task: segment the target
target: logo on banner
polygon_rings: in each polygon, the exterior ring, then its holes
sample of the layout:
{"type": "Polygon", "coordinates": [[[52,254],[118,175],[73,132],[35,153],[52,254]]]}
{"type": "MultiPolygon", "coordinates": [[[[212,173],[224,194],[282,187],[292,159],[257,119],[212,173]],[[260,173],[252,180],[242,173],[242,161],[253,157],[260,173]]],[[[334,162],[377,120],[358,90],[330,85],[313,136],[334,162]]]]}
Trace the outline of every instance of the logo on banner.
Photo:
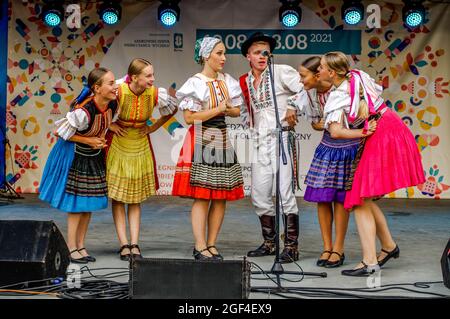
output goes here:
{"type": "Polygon", "coordinates": [[[177,51],[182,51],[183,47],[183,34],[179,33],[174,33],[174,50],[177,51]]]}

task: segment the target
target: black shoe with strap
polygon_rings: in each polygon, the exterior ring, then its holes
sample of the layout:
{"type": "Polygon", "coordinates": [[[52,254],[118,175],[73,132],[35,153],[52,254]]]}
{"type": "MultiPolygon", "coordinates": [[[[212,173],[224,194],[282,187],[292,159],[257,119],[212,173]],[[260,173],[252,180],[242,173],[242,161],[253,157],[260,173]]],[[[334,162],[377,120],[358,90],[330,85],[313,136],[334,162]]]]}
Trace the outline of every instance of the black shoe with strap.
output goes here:
{"type": "Polygon", "coordinates": [[[131,252],[133,248],[135,248],[139,250],[139,252],[140,253],[136,254],[132,252],[131,253],[131,258],[138,259],[142,259],[143,257],[141,253],[141,251],[138,245],[136,244],[131,244],[129,247],[131,252]]]}
{"type": "Polygon", "coordinates": [[[209,251],[213,256],[215,258],[220,261],[223,261],[224,258],[223,257],[220,253],[214,254],[216,253],[214,253],[209,249],[214,248],[218,251],[216,246],[214,245],[209,245],[211,246],[207,246],[207,248],[209,251]]]}
{"type": "Polygon", "coordinates": [[[329,261],[329,260],[325,263],[324,267],[327,268],[336,268],[342,265],[345,259],[345,254],[343,253],[341,254],[335,251],[332,251],[330,256],[330,258],[332,254],[335,254],[339,256],[339,260],[335,261],[329,261]]]}
{"type": "Polygon", "coordinates": [[[118,252],[121,260],[124,261],[129,261],[131,254],[132,253],[130,253],[123,255],[120,253],[125,249],[130,249],[130,245],[128,244],[124,244],[126,245],[121,246],[118,252]]]}
{"type": "Polygon", "coordinates": [[[368,276],[380,270],[380,266],[377,264],[373,265],[369,265],[367,264],[363,261],[360,262],[363,264],[363,267],[349,270],[343,270],[340,274],[347,276],[355,276],[359,277],[368,276]]]}
{"type": "Polygon", "coordinates": [[[206,261],[216,261],[218,260],[214,256],[208,256],[201,253],[207,251],[210,252],[212,254],[209,250],[208,248],[200,249],[202,250],[196,250],[194,247],[193,251],[193,255],[195,260],[206,261]]]}
{"type": "Polygon", "coordinates": [[[378,263],[380,266],[380,267],[384,265],[389,259],[394,258],[398,258],[400,254],[400,250],[397,244],[396,247],[391,251],[390,252],[385,250],[386,249],[381,249],[381,251],[387,254],[382,260],[378,261],[378,263]]]}
{"type": "Polygon", "coordinates": [[[75,250],[70,251],[70,256],[69,254],[70,261],[71,263],[82,264],[87,264],[88,262],[84,257],[76,259],[74,258],[72,258],[71,254],[75,252],[78,252],[78,249],[73,249],[75,250]]]}
{"type": "Polygon", "coordinates": [[[326,263],[327,262],[329,257],[331,256],[332,251],[326,250],[324,250],[321,255],[321,256],[325,253],[331,254],[330,255],[327,259],[321,259],[319,258],[316,263],[316,265],[320,267],[324,267],[326,263]]]}
{"type": "MultiPolygon", "coordinates": [[[[96,260],[96,258],[90,255],[86,255],[88,256],[83,256],[83,258],[89,262],[95,262],[96,260]]],[[[85,250],[87,251],[85,247],[78,249],[78,252],[82,252],[80,251],[85,250]]]]}

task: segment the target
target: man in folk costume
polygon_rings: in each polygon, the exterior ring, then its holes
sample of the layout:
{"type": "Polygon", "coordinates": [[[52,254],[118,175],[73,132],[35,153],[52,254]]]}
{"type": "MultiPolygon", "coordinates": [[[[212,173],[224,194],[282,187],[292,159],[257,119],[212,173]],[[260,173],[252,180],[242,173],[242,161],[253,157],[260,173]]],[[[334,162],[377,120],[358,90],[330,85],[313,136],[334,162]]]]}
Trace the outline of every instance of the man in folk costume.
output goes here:
{"type": "Polygon", "coordinates": [[[251,70],[240,77],[240,83],[246,103],[246,107],[240,111],[245,122],[250,128],[253,140],[252,175],[252,186],[251,197],[261,224],[264,241],[257,249],[248,252],[248,257],[257,257],[275,254],[275,210],[272,195],[275,190],[273,186],[276,179],[277,127],[274,98],[276,99],[282,128],[282,139],[287,161],[287,166],[280,158],[280,205],[285,228],[284,241],[284,249],[280,256],[280,262],[287,263],[298,259],[298,236],[299,232],[298,211],[295,195],[295,190],[298,183],[298,167],[294,127],[297,123],[296,108],[288,105],[287,99],[302,90],[299,74],[295,69],[287,65],[273,65],[274,84],[275,98],[272,93],[272,87],[268,63],[268,55],[274,50],[276,40],[258,31],[242,44],[241,52],[250,63],[251,70]]]}

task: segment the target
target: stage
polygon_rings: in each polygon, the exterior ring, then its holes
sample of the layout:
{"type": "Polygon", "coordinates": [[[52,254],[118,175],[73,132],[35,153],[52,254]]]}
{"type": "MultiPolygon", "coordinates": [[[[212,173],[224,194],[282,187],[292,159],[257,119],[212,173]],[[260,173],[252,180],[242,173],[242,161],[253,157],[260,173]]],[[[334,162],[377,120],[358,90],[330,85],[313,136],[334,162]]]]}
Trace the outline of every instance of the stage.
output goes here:
{"type": "MultiPolygon", "coordinates": [[[[364,288],[360,291],[338,291],[343,293],[374,298],[385,297],[438,297],[429,293],[445,295],[450,298],[450,290],[443,285],[440,259],[449,238],[450,212],[450,200],[396,199],[383,199],[378,202],[386,215],[391,232],[401,250],[400,258],[391,260],[383,267],[380,278],[371,282],[377,286],[380,282],[382,287],[368,288],[367,278],[347,277],[340,274],[341,270],[354,267],[361,259],[360,244],[353,216],[350,220],[345,249],[346,260],[343,266],[336,269],[328,269],[314,265],[322,250],[322,243],[315,205],[306,202],[301,198],[297,198],[300,211],[300,237],[299,241],[300,259],[298,263],[305,272],[327,272],[327,278],[306,276],[300,281],[298,276],[286,276],[290,281],[281,280],[282,287],[295,287],[298,294],[286,293],[282,295],[297,298],[304,297],[313,298],[306,293],[311,289],[320,289],[335,293],[337,288],[364,288]],[[430,288],[422,288],[411,285],[398,285],[403,289],[393,289],[399,284],[413,284],[419,282],[439,282],[430,285],[430,288]],[[382,292],[383,288],[391,288],[382,292]],[[411,289],[417,292],[404,290],[411,289]]],[[[193,240],[190,221],[191,200],[173,197],[157,196],[145,201],[143,205],[140,246],[144,257],[192,259],[193,240]]],[[[260,245],[262,241],[258,219],[253,210],[250,199],[228,203],[226,215],[217,245],[225,260],[240,259],[250,250],[260,245]]],[[[97,258],[97,262],[87,264],[94,274],[98,275],[127,270],[128,263],[119,259],[117,252],[119,247],[110,208],[93,213],[87,236],[86,245],[90,253],[97,258]],[[123,268],[120,269],[95,270],[100,268],[123,268]]],[[[9,204],[1,203],[0,210],[0,219],[7,220],[25,219],[30,220],[54,220],[61,232],[66,236],[66,214],[59,211],[40,201],[35,194],[25,194],[23,199],[18,199],[9,204]]],[[[273,265],[273,256],[248,259],[266,271],[273,265]]],[[[250,292],[250,299],[273,299],[284,297],[280,295],[250,292]]],[[[252,274],[251,287],[275,285],[269,280],[256,280],[252,274]]],[[[111,279],[119,282],[128,282],[128,276],[125,272],[119,277],[111,279]]],[[[296,264],[284,264],[284,270],[298,271],[296,264]]],[[[46,296],[15,296],[12,298],[53,298],[46,296]]],[[[344,296],[333,295],[338,298],[344,296]]]]}

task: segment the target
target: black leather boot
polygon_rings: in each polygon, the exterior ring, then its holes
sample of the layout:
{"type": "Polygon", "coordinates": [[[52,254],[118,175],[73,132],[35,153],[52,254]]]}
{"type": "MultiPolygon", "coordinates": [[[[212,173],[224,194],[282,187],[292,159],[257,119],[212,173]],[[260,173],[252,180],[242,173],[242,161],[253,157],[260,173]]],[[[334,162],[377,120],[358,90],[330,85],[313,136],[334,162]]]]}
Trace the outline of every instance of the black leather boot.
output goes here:
{"type": "Polygon", "coordinates": [[[256,249],[248,252],[247,255],[249,257],[257,257],[271,255],[275,255],[275,237],[276,235],[274,225],[275,227],[275,216],[264,215],[259,217],[261,225],[263,238],[264,238],[264,242],[256,249]]]}
{"type": "Polygon", "coordinates": [[[299,220],[297,214],[291,214],[287,215],[283,214],[284,226],[285,224],[284,248],[280,256],[280,263],[290,263],[299,259],[298,245],[299,225],[299,220]]]}

